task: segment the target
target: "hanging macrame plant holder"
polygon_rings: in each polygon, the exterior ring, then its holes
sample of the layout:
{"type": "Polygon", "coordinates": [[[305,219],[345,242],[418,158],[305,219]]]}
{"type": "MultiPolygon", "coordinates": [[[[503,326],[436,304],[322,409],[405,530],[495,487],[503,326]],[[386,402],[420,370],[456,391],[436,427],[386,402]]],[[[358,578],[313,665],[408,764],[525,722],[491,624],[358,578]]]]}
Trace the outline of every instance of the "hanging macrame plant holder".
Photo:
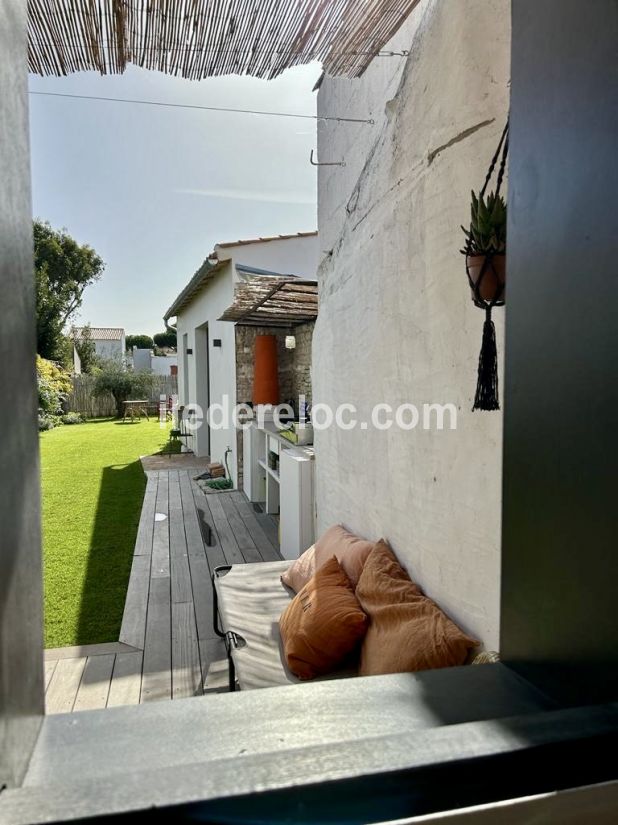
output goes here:
{"type": "MultiPolygon", "coordinates": [[[[473,254],[471,238],[468,238],[465,249],[466,270],[475,305],[485,311],[485,319],[478,365],[478,378],[473,410],[493,411],[499,409],[498,362],[495,327],[492,318],[493,307],[505,305],[506,265],[506,254],[502,252],[489,252],[481,255],[473,254]]],[[[484,197],[495,170],[499,162],[496,184],[495,195],[499,196],[504,177],[508,152],[508,120],[490,165],[480,196],[484,197]]]]}

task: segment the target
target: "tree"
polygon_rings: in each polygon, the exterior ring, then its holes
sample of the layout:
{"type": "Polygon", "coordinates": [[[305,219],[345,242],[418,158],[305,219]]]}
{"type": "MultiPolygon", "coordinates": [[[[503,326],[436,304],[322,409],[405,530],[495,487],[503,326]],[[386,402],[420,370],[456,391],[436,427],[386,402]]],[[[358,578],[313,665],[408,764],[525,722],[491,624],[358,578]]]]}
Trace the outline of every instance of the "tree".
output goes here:
{"type": "Polygon", "coordinates": [[[82,303],[84,288],[100,279],[105,266],[104,262],[90,246],[78,244],[65,230],[54,230],[49,223],[35,220],[33,225],[34,239],[34,259],[36,283],[37,352],[46,359],[62,361],[66,353],[66,340],[63,336],[63,329],[82,303]]]}
{"type": "Polygon", "coordinates": [[[126,347],[127,351],[132,351],[133,347],[137,347],[139,349],[152,349],[154,346],[153,338],[145,334],[138,334],[134,335],[126,335],[126,347]]]}
{"type": "Polygon", "coordinates": [[[89,323],[79,331],[74,326],[71,331],[71,338],[80,360],[81,368],[82,372],[89,374],[98,366],[100,360],[97,355],[95,343],[92,339],[91,329],[89,323]]]}
{"type": "Polygon", "coordinates": [[[100,371],[96,374],[93,393],[96,397],[103,397],[111,394],[115,400],[117,417],[121,418],[124,414],[124,402],[128,400],[136,400],[145,395],[149,397],[153,382],[153,374],[145,371],[133,372],[126,369],[121,361],[107,360],[102,363],[100,371]]]}
{"type": "Polygon", "coordinates": [[[153,340],[154,340],[154,344],[161,348],[177,348],[177,333],[171,329],[166,332],[155,334],[153,340]]]}

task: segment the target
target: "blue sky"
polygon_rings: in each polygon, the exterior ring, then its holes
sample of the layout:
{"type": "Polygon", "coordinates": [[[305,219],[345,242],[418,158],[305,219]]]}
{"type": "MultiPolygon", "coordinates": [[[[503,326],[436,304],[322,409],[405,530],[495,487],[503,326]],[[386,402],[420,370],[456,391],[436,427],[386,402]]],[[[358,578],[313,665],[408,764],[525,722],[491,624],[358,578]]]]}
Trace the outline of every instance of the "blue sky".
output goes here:
{"type": "MultiPolygon", "coordinates": [[[[316,121],[208,112],[30,95],[33,191],[33,214],[69,231],[79,242],[91,244],[107,263],[101,282],[88,289],[77,321],[95,326],[121,326],[129,333],[155,333],[163,328],[162,315],[217,242],[316,229],[316,169],[309,164],[310,149],[316,147],[316,121]]],[[[157,100],[171,102],[316,114],[316,95],[311,90],[321,70],[316,64],[290,70],[274,81],[229,77],[192,82],[132,67],[122,76],[101,77],[91,72],[59,79],[30,76],[30,90],[157,100]]]]}

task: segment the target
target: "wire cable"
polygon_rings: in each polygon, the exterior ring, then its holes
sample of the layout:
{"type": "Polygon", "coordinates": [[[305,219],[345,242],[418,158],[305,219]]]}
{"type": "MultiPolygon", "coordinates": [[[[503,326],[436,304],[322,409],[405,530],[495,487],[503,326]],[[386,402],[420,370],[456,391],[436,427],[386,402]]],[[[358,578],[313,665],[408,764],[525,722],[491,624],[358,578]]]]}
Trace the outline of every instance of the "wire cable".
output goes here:
{"type": "Polygon", "coordinates": [[[293,118],[365,124],[374,125],[375,121],[371,119],[366,119],[298,114],[291,113],[208,106],[193,104],[184,104],[159,101],[152,101],[140,99],[133,99],[65,93],[58,93],[29,90],[30,95],[58,97],[85,100],[92,100],[154,106],[209,111],[229,113],[258,115],[276,117],[293,118]]]}

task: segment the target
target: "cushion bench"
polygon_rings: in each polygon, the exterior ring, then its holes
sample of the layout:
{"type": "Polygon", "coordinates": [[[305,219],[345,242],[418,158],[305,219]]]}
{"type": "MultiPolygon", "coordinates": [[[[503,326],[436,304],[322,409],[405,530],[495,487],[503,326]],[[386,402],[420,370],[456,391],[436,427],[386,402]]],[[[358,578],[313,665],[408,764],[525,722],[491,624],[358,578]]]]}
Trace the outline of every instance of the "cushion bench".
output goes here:
{"type": "MultiPolygon", "coordinates": [[[[213,621],[215,633],[225,640],[229,670],[229,690],[247,690],[294,684],[301,682],[288,668],[284,658],[279,627],[279,618],[295,594],[281,582],[281,576],[290,566],[290,561],[276,561],[217,567],[212,574],[213,592],[213,621]]],[[[474,656],[470,663],[478,664],[497,661],[497,654],[483,652],[474,656]]],[[[349,669],[337,671],[313,681],[355,676],[356,672],[349,669]]]]}

